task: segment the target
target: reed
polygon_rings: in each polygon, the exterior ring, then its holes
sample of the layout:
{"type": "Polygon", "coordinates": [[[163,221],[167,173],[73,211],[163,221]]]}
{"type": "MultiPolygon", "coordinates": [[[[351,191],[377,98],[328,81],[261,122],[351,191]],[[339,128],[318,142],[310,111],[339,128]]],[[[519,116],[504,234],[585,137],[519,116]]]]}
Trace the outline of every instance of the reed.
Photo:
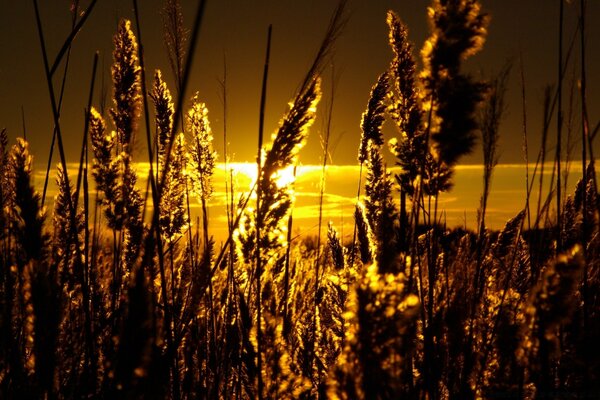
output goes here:
{"type": "MultiPolygon", "coordinates": [[[[112,102],[106,118],[94,105],[97,55],[90,80],[77,180],[70,180],[63,155],[56,169],[57,196],[47,213],[35,188],[28,142],[19,138],[11,148],[6,130],[0,130],[0,398],[88,398],[379,399],[402,398],[544,398],[568,393],[575,397],[592,397],[599,391],[600,352],[592,340],[600,331],[600,212],[592,145],[598,128],[590,129],[587,123],[584,46],[581,93],[585,170],[573,193],[566,194],[566,169],[553,168],[560,178],[542,181],[552,118],[558,110],[557,136],[568,148],[556,150],[555,163],[572,162],[576,120],[574,95],[567,101],[566,88],[546,91],[542,147],[534,168],[526,168],[524,208],[498,232],[485,226],[494,169],[498,161],[508,67],[486,83],[463,73],[462,62],[482,49],[489,19],[476,0],[433,0],[430,9],[431,34],[424,47],[422,68],[415,60],[406,25],[393,11],[387,14],[391,60],[374,84],[360,122],[357,165],[361,167],[352,244],[329,222],[326,241],[292,235],[295,185],[282,179],[285,170],[295,168],[317,116],[323,73],[345,20],[345,1],[339,2],[314,59],[268,144],[263,143],[270,50],[268,39],[259,122],[257,180],[248,192],[237,196],[231,168],[227,167],[226,223],[213,218],[218,201],[215,170],[218,157],[230,162],[225,123],[223,155],[216,152],[212,140],[220,128],[209,122],[208,107],[197,92],[184,115],[187,86],[205,3],[200,4],[188,38],[179,1],[165,1],[165,40],[175,82],[173,97],[160,70],[147,79],[138,3],[134,0],[135,24],[122,19],[115,35],[112,68],[112,102]],[[446,227],[440,193],[452,189],[452,172],[480,134],[484,153],[483,188],[477,232],[446,227]],[[150,168],[145,198],[139,188],[133,148],[144,127],[150,168]],[[211,236],[218,223],[227,224],[228,238],[219,245],[211,236]],[[531,193],[547,191],[551,191],[532,214],[531,193]],[[393,178],[387,166],[386,147],[401,169],[393,178]],[[201,211],[196,218],[190,212],[190,195],[196,195],[201,211]],[[96,200],[90,204],[89,170],[95,182],[96,200]],[[554,200],[559,215],[550,217],[554,200]],[[88,140],[94,160],[88,163],[88,140]],[[146,206],[151,216],[142,218],[146,206]]],[[[87,16],[72,20],[71,32],[53,64],[48,56],[38,6],[34,2],[59,151],[61,147],[61,102],[52,80],[87,16]]],[[[319,208],[322,216],[332,108],[326,116],[319,208]]],[[[529,165],[525,79],[521,60],[524,154],[529,165]]],[[[567,53],[559,55],[559,82],[572,65],[573,39],[567,53]]],[[[585,36],[585,1],[580,2],[580,35],[585,36]]],[[[227,95],[226,71],[223,84],[225,106],[227,95]]]]}

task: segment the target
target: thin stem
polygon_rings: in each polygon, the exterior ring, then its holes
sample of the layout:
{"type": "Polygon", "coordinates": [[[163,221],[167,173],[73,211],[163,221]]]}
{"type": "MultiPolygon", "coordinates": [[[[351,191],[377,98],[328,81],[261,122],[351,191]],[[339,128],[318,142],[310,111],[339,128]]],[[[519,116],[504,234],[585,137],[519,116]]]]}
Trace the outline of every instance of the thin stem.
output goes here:
{"type": "Polygon", "coordinates": [[[39,10],[38,4],[37,0],[33,0],[37,28],[39,37],[48,89],[54,121],[61,164],[64,172],[64,193],[67,193],[67,206],[70,213],[71,233],[67,239],[66,248],[69,248],[72,239],[74,242],[75,248],[79,248],[78,237],[74,232],[76,224],[76,211],[70,193],[70,186],[65,153],[62,138],[60,123],[60,111],[57,104],[51,75],[49,69],[47,52],[39,10]]]}
{"type": "MultiPolygon", "coordinates": [[[[261,200],[262,191],[260,182],[256,189],[256,297],[257,319],[257,338],[258,396],[259,400],[263,398],[262,361],[262,354],[261,303],[261,229],[262,225],[261,200]]],[[[262,153],[264,126],[264,118],[266,103],[267,86],[269,66],[272,31],[272,25],[268,25],[267,44],[263,76],[260,105],[258,141],[257,170],[257,180],[260,181],[262,172],[262,153]]]]}
{"type": "Polygon", "coordinates": [[[522,146],[525,164],[526,192],[526,204],[528,227],[529,232],[531,229],[530,194],[529,173],[528,146],[527,121],[526,91],[524,70],[522,53],[519,57],[521,90],[522,112],[522,125],[523,133],[522,146]]]}
{"type": "MultiPolygon", "coordinates": [[[[292,233],[293,221],[293,214],[291,211],[288,218],[287,237],[287,244],[285,260],[284,271],[284,283],[283,306],[283,316],[284,326],[283,331],[284,336],[290,334],[291,325],[291,321],[289,317],[288,310],[289,288],[289,280],[290,274],[289,274],[291,254],[292,233]]],[[[294,166],[293,174],[295,179],[296,175],[296,170],[297,166],[294,166]]],[[[315,306],[316,308],[316,301],[315,306]]]]}
{"type": "MultiPolygon", "coordinates": [[[[174,399],[180,399],[179,389],[180,383],[176,349],[174,346],[174,339],[173,310],[170,306],[167,297],[166,281],[164,265],[164,253],[160,229],[159,218],[160,200],[163,184],[157,189],[154,178],[153,163],[152,141],[150,132],[149,113],[147,99],[143,45],[138,6],[137,0],[133,0],[135,18],[138,37],[138,50],[141,72],[141,83],[142,97],[149,163],[149,171],[148,176],[150,183],[153,201],[153,225],[156,243],[161,281],[161,294],[163,299],[163,303],[165,319],[165,324],[167,328],[167,343],[168,347],[167,351],[171,365],[173,378],[172,394],[174,399]]],[[[166,166],[162,182],[164,183],[166,175],[166,166]]],[[[169,151],[172,147],[172,143],[169,143],[169,151]]],[[[146,252],[154,250],[146,248],[146,252]]]]}
{"type": "Polygon", "coordinates": [[[78,23],[74,25],[69,35],[66,39],[58,53],[49,72],[50,72],[50,76],[53,76],[65,53],[66,52],[70,52],[71,45],[76,36],[81,29],[94,8],[98,0],[92,0],[85,12],[81,13],[82,17],[78,23]]]}
{"type": "Polygon", "coordinates": [[[562,225],[561,220],[561,155],[562,133],[563,118],[562,103],[562,94],[563,72],[562,64],[563,50],[563,26],[564,4],[564,0],[559,0],[559,31],[558,68],[558,106],[557,129],[556,157],[557,173],[557,187],[556,191],[557,207],[556,233],[557,239],[556,254],[560,253],[562,249],[561,229],[562,225]]]}
{"type": "MultiPolygon", "coordinates": [[[[351,248],[349,265],[351,269],[354,265],[355,255],[355,251],[357,235],[357,224],[355,219],[354,224],[351,248]]],[[[360,197],[362,180],[363,162],[360,162],[359,169],[359,177],[357,191],[356,200],[357,204],[360,200],[360,197]]]]}
{"type": "Polygon", "coordinates": [[[317,250],[315,270],[315,292],[314,313],[315,322],[314,326],[316,327],[317,295],[319,289],[321,272],[320,269],[321,256],[320,252],[321,246],[321,233],[322,227],[323,205],[325,186],[327,162],[329,155],[329,145],[331,129],[331,125],[335,92],[335,82],[334,71],[332,67],[332,72],[331,95],[329,107],[327,111],[327,116],[323,146],[323,151],[322,155],[323,161],[322,166],[320,183],[319,204],[318,229],[317,238],[317,250]]]}

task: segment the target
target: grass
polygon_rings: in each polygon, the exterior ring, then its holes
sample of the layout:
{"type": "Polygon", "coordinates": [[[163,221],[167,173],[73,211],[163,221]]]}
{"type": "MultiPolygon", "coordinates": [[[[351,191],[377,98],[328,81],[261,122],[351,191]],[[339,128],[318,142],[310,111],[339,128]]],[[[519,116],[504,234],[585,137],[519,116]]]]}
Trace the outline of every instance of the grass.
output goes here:
{"type": "MultiPolygon", "coordinates": [[[[483,48],[489,19],[476,0],[431,1],[431,30],[419,71],[407,27],[392,10],[387,15],[393,58],[374,86],[361,121],[362,139],[357,145],[360,174],[352,241],[344,244],[333,223],[327,225],[327,240],[321,239],[321,217],[333,103],[329,108],[320,183],[319,232],[315,240],[292,238],[294,182],[281,182],[282,170],[294,167],[316,117],[321,97],[321,80],[334,43],[345,22],[345,1],[338,4],[319,49],[269,144],[263,144],[264,111],[267,91],[271,29],[268,34],[258,136],[257,177],[250,193],[242,194],[229,177],[226,183],[227,239],[218,247],[212,238],[216,223],[209,214],[216,157],[228,158],[215,152],[208,110],[196,93],[186,113],[187,87],[204,8],[201,1],[190,33],[182,27],[183,16],[177,0],[165,1],[165,39],[176,85],[173,97],[160,71],[146,72],[139,22],[121,21],[114,39],[112,107],[99,113],[92,103],[98,55],[94,59],[77,179],[69,179],[60,130],[61,110],[52,78],[96,1],[81,19],[73,18],[72,31],[51,67],[46,52],[37,5],[34,1],[61,162],[56,179],[58,190],[52,211],[46,211],[32,181],[32,157],[23,138],[10,147],[5,129],[0,136],[0,398],[103,398],[434,399],[596,397],[600,394],[600,346],[595,342],[600,330],[600,209],[592,145],[597,128],[590,134],[585,106],[585,68],[581,70],[583,174],[572,194],[563,193],[562,150],[557,148],[548,198],[542,199],[543,173],[536,175],[547,157],[546,144],[557,99],[557,134],[560,140],[563,127],[563,87],[547,92],[542,149],[532,176],[527,168],[524,208],[499,231],[488,230],[485,214],[494,170],[509,66],[488,82],[463,73],[462,62],[483,48]],[[477,233],[445,226],[439,195],[452,189],[454,170],[482,134],[485,164],[477,233]],[[139,125],[145,125],[149,167],[147,191],[140,190],[132,146],[141,139],[139,125]],[[388,146],[401,169],[394,176],[385,163],[382,126],[390,123],[398,135],[388,146]],[[194,196],[201,205],[201,222],[189,213],[194,196]],[[529,205],[535,182],[539,189],[537,208],[529,205]],[[96,187],[96,199],[90,199],[90,183],[96,187]]],[[[528,161],[524,81],[523,77],[524,153],[528,161]]],[[[558,80],[562,81],[566,67],[560,54],[558,80]]],[[[568,122],[568,148],[572,148],[573,124],[568,122]]],[[[579,31],[584,35],[584,0],[579,31]]]]}

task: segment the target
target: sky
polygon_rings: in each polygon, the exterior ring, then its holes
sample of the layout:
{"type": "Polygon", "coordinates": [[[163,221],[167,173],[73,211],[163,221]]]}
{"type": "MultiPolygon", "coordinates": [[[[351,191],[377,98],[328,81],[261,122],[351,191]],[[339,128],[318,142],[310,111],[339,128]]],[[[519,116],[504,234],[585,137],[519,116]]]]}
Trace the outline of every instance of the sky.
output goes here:
{"type": "MultiPolygon", "coordinates": [[[[208,106],[217,149],[222,149],[223,109],[221,82],[227,64],[228,132],[232,156],[235,161],[250,161],[254,159],[262,74],[268,25],[273,23],[273,37],[266,112],[266,132],[273,132],[312,60],[337,1],[331,0],[214,0],[207,3],[188,92],[190,98],[197,91],[208,106]]],[[[467,61],[464,68],[477,76],[490,76],[499,71],[507,60],[512,60],[514,65],[507,96],[508,110],[501,127],[500,162],[521,163],[522,108],[519,69],[519,54],[523,58],[530,152],[535,155],[540,139],[544,86],[556,83],[558,2],[546,0],[482,0],[483,8],[492,16],[487,43],[483,51],[467,61]]],[[[320,111],[331,101],[331,82],[336,81],[333,103],[331,161],[336,164],[355,164],[360,130],[360,117],[366,106],[371,87],[390,62],[392,55],[387,42],[386,10],[395,10],[410,28],[409,36],[415,47],[415,57],[420,61],[419,51],[429,32],[426,14],[427,0],[349,0],[347,25],[336,44],[331,66],[324,74],[324,93],[320,111]]],[[[51,109],[44,73],[32,2],[0,0],[0,126],[7,128],[11,138],[23,135],[22,109],[26,128],[37,162],[46,159],[53,128],[51,109]]],[[[119,18],[133,18],[131,2],[120,0],[101,0],[74,43],[69,67],[61,122],[68,159],[77,158],[84,123],[83,110],[87,101],[94,52],[99,50],[101,62],[93,104],[99,106],[102,86],[110,98],[110,68],[113,37],[119,18]]],[[[164,0],[140,0],[141,24],[149,80],[156,68],[163,70],[169,84],[173,82],[165,51],[160,13],[164,0]]],[[[588,1],[587,48],[588,108],[592,129],[600,118],[600,38],[600,25],[594,22],[600,15],[600,1],[588,1]]],[[[70,0],[39,2],[49,55],[52,60],[70,30],[70,0]]],[[[320,136],[324,126],[322,114],[311,131],[311,136],[300,158],[303,164],[320,164],[320,136]]],[[[565,49],[574,35],[579,2],[572,1],[565,4],[565,49]]],[[[573,52],[574,77],[570,68],[565,83],[566,90],[579,79],[579,40],[573,52]]],[[[184,19],[189,29],[197,6],[197,1],[182,0],[184,19]]],[[[481,151],[478,147],[474,153],[461,162],[472,165],[481,161],[481,151]]],[[[396,134],[391,125],[384,130],[388,139],[396,134]]],[[[61,69],[54,86],[60,87],[61,69]]],[[[85,8],[89,2],[81,1],[80,8],[85,8]]]]}
{"type": "MultiPolygon", "coordinates": [[[[238,162],[254,161],[256,153],[260,92],[268,25],[273,24],[273,34],[265,120],[267,135],[275,130],[317,50],[337,0],[208,0],[200,34],[188,90],[188,102],[196,91],[208,107],[217,151],[222,155],[224,126],[222,81],[227,68],[227,131],[231,160],[238,162]]],[[[300,156],[300,163],[307,166],[322,163],[319,135],[324,131],[324,111],[332,101],[331,90],[334,83],[330,162],[336,166],[328,179],[328,195],[332,196],[331,214],[351,216],[351,208],[340,212],[338,201],[343,197],[347,203],[356,186],[356,171],[343,165],[355,165],[360,135],[360,120],[367,103],[372,85],[389,64],[393,55],[387,43],[388,30],[385,20],[387,10],[394,10],[408,26],[415,57],[420,64],[420,50],[429,33],[426,10],[429,0],[348,0],[347,25],[336,43],[333,57],[323,77],[323,97],[319,107],[320,113],[310,132],[308,141],[300,156]]],[[[522,110],[520,76],[520,56],[525,80],[529,159],[536,159],[542,128],[542,107],[544,88],[556,83],[558,24],[558,0],[482,0],[483,9],[492,16],[488,38],[483,50],[465,63],[465,70],[476,76],[488,77],[498,72],[508,60],[513,63],[507,95],[507,112],[500,129],[500,162],[507,165],[492,187],[491,219],[496,227],[521,208],[506,205],[523,186],[522,171],[508,168],[523,162],[522,143],[522,110]]],[[[46,84],[32,1],[0,0],[0,128],[7,128],[11,140],[23,135],[23,112],[25,128],[39,171],[46,164],[53,126],[51,108],[46,84]]],[[[73,45],[67,76],[61,122],[68,163],[76,161],[79,153],[94,53],[99,52],[100,62],[93,104],[100,107],[103,91],[111,100],[110,69],[113,47],[112,40],[119,18],[133,19],[132,2],[121,0],[101,0],[96,6],[73,45]]],[[[165,0],[139,0],[148,79],[160,68],[172,90],[173,80],[166,55],[160,13],[165,0]]],[[[461,160],[462,169],[456,174],[456,186],[446,199],[454,224],[461,224],[467,209],[472,220],[481,190],[481,173],[477,166],[481,161],[481,149],[479,145],[473,154],[461,160]]],[[[589,121],[592,128],[600,121],[600,25],[595,22],[600,16],[600,1],[587,1],[586,43],[589,121]]],[[[70,0],[39,1],[48,51],[52,60],[70,31],[70,0]]],[[[565,111],[568,107],[569,90],[573,86],[573,135],[580,135],[579,105],[577,86],[580,77],[579,40],[577,36],[565,82],[565,111]]],[[[565,53],[575,33],[579,1],[565,2],[565,53]]],[[[198,1],[181,0],[186,24],[190,29],[198,1]]],[[[315,207],[308,199],[314,191],[306,188],[306,198],[298,198],[298,207],[315,207]]],[[[145,140],[138,141],[139,161],[145,161],[145,140]]],[[[64,69],[64,62],[53,83],[58,92],[64,69]]],[[[556,122],[552,121],[548,148],[553,148],[556,122]]],[[[389,123],[384,129],[387,140],[397,134],[389,123]]],[[[85,9],[90,1],[80,1],[80,8],[85,9]]],[[[387,158],[390,167],[395,162],[389,154],[387,158]]],[[[575,146],[573,158],[580,158],[575,146]]],[[[597,139],[594,152],[600,153],[597,139]]]]}
{"type": "MultiPolygon", "coordinates": [[[[331,165],[326,168],[322,218],[322,226],[324,230],[330,221],[344,240],[351,240],[353,231],[353,217],[356,201],[357,186],[360,173],[357,165],[331,165]]],[[[482,190],[482,165],[459,165],[456,170],[453,190],[442,194],[439,199],[440,219],[450,227],[464,227],[475,230],[477,226],[477,211],[482,190]]],[[[525,166],[521,164],[501,164],[494,171],[492,194],[489,199],[486,216],[486,226],[491,229],[501,229],[509,219],[517,215],[525,206],[526,193],[525,166]]],[[[305,165],[298,168],[294,187],[293,227],[292,231],[293,237],[315,236],[318,232],[318,226],[321,166],[305,165]]],[[[218,242],[227,238],[227,226],[226,205],[229,201],[226,194],[225,179],[229,181],[230,173],[226,173],[225,166],[220,162],[215,170],[213,179],[214,191],[208,203],[208,211],[210,218],[210,233],[218,242]]],[[[247,196],[256,175],[256,170],[253,164],[243,163],[228,164],[227,171],[232,170],[236,201],[247,196]]],[[[574,163],[570,167],[567,185],[568,193],[573,193],[575,185],[581,172],[580,164],[574,163]]],[[[549,180],[552,174],[552,164],[546,163],[544,170],[544,185],[542,189],[542,201],[548,194],[549,180]]],[[[146,187],[147,163],[141,163],[137,166],[140,188],[146,187]]],[[[533,215],[537,215],[538,185],[537,180],[535,187],[531,194],[530,207],[533,215]]],[[[193,220],[201,215],[201,206],[193,197],[189,203],[193,220]]],[[[48,191],[48,198],[50,203],[57,192],[56,184],[51,181],[48,191]]],[[[44,178],[45,170],[37,169],[35,173],[35,180],[41,183],[44,178]]],[[[74,177],[77,172],[78,163],[70,163],[69,170],[74,177]]],[[[90,193],[91,198],[96,195],[92,186],[90,193]]],[[[284,173],[282,175],[291,181],[291,177],[284,173]]],[[[292,169],[288,169],[287,173],[292,174],[292,169]]],[[[392,174],[398,169],[391,169],[392,174]]]]}

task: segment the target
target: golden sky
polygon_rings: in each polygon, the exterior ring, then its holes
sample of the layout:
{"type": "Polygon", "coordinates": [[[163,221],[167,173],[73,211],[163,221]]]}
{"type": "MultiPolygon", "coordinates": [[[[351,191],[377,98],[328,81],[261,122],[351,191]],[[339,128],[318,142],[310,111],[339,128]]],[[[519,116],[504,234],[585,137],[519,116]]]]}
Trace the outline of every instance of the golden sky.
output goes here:
{"type": "MultiPolygon", "coordinates": [[[[356,198],[359,175],[359,167],[354,165],[333,165],[326,167],[322,230],[326,233],[327,224],[330,220],[346,240],[351,240],[353,227],[353,215],[356,198]]],[[[457,166],[454,182],[455,186],[452,191],[441,195],[439,201],[440,213],[450,227],[461,226],[475,230],[477,215],[482,188],[482,167],[477,165],[457,166]]],[[[526,168],[524,164],[502,164],[495,168],[486,219],[489,229],[501,229],[509,218],[514,216],[525,207],[526,168]]],[[[316,165],[302,165],[298,168],[295,184],[295,201],[293,209],[294,226],[293,235],[308,236],[318,234],[318,224],[320,189],[322,166],[316,165]]],[[[215,193],[209,202],[210,232],[217,241],[225,240],[227,232],[225,184],[227,176],[228,186],[230,173],[226,173],[225,164],[221,163],[216,168],[213,180],[215,193]]],[[[233,172],[236,201],[241,195],[247,195],[256,174],[256,165],[252,163],[235,163],[228,166],[233,172]]],[[[568,181],[568,195],[572,194],[575,185],[581,174],[581,166],[574,162],[570,167],[570,175],[568,181]]],[[[136,169],[139,175],[139,186],[142,191],[146,189],[147,164],[141,162],[136,169]]],[[[543,198],[547,196],[552,168],[550,163],[544,166],[544,179],[543,198]]],[[[532,213],[536,211],[539,185],[536,181],[530,202],[532,213]]],[[[56,192],[56,186],[51,179],[48,194],[48,209],[52,210],[52,202],[56,192]]],[[[201,210],[199,203],[192,198],[190,204],[193,217],[200,216],[201,210]]],[[[39,188],[43,182],[45,171],[38,168],[35,172],[35,183],[39,188]]],[[[73,177],[76,173],[77,166],[72,164],[69,168],[73,177]]],[[[95,191],[91,191],[90,196],[93,205],[95,191]]],[[[530,174],[533,174],[533,166],[530,166],[530,174]]]]}
{"type": "MultiPolygon", "coordinates": [[[[268,24],[273,24],[273,36],[265,122],[267,134],[274,131],[319,45],[336,2],[332,0],[209,0],[206,7],[187,97],[199,91],[201,101],[206,102],[215,137],[215,149],[222,150],[224,120],[221,81],[227,64],[228,134],[233,161],[254,161],[262,73],[268,24]]],[[[488,39],[483,51],[468,61],[465,67],[474,74],[491,75],[499,71],[506,60],[511,59],[514,65],[507,95],[508,111],[501,128],[500,161],[504,163],[519,163],[524,161],[520,150],[522,126],[521,97],[518,57],[522,54],[526,86],[530,154],[536,154],[540,141],[542,114],[543,87],[556,82],[556,69],[558,26],[558,3],[547,0],[482,0],[483,8],[492,16],[488,39]]],[[[332,63],[337,77],[332,124],[332,138],[338,144],[332,152],[332,163],[344,165],[355,163],[360,131],[360,119],[368,100],[370,88],[391,60],[392,54],[387,43],[386,10],[395,10],[410,28],[409,36],[415,46],[415,58],[420,59],[419,51],[428,34],[426,10],[430,0],[349,0],[346,27],[336,44],[332,63]]],[[[32,139],[32,150],[41,164],[47,157],[53,122],[31,1],[1,1],[0,7],[0,127],[6,127],[11,138],[23,135],[21,112],[23,108],[28,137],[32,139]]],[[[99,2],[73,45],[67,76],[61,121],[68,161],[77,159],[84,124],[83,109],[86,105],[94,52],[99,50],[100,62],[94,99],[95,108],[101,107],[104,92],[109,107],[112,40],[119,18],[133,18],[131,1],[104,0],[99,2]]],[[[141,22],[146,57],[147,77],[151,80],[154,69],[161,68],[172,90],[173,82],[165,51],[160,13],[164,0],[145,0],[140,2],[141,22]]],[[[587,52],[589,120],[592,127],[600,120],[600,26],[595,21],[600,15],[600,1],[588,1],[587,52]]],[[[69,0],[39,2],[48,51],[52,60],[70,30],[69,0]]],[[[304,163],[320,164],[320,135],[324,126],[322,113],[311,130],[309,141],[300,157],[304,163]]],[[[572,41],[577,21],[578,2],[567,2],[565,9],[565,48],[572,41]]],[[[567,71],[566,90],[573,82],[575,90],[574,108],[578,111],[577,92],[579,47],[577,39],[573,49],[572,68],[567,71]]],[[[181,0],[185,20],[189,29],[198,3],[194,0],[181,0]]],[[[323,86],[324,96],[319,108],[321,114],[330,100],[331,78],[327,70],[323,86]]],[[[481,159],[479,148],[462,163],[477,164],[481,159]]],[[[55,87],[59,88],[64,66],[63,62],[55,80],[55,87]]],[[[397,133],[389,127],[385,132],[388,139],[397,133]]],[[[138,147],[145,150],[145,140],[140,140],[138,147]]],[[[79,1],[83,10],[89,1],[79,1]]],[[[554,146],[552,134],[548,146],[554,146]]]]}

